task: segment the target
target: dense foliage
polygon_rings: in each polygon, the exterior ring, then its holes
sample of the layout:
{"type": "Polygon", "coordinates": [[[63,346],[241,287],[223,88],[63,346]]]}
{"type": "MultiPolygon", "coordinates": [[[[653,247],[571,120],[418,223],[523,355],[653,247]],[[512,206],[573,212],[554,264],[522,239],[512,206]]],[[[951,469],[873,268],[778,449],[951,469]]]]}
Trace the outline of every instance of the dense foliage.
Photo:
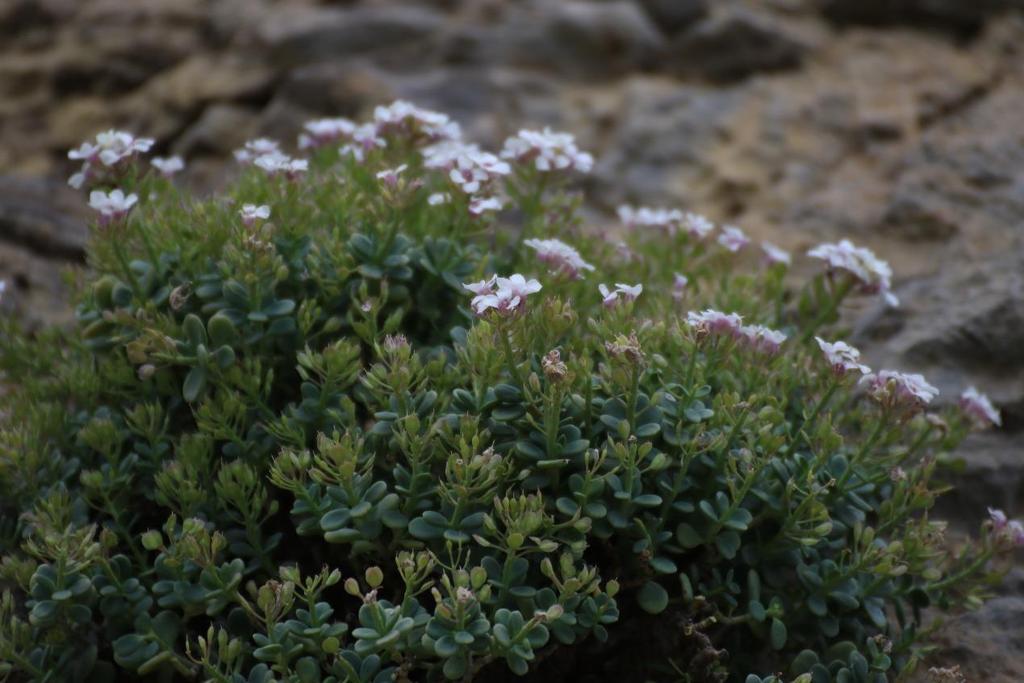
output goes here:
{"type": "Polygon", "coordinates": [[[935,392],[920,376],[867,371],[853,348],[821,339],[846,296],[890,292],[888,267],[846,241],[811,251],[827,265],[800,287],[788,277],[789,255],[768,244],[761,259],[741,231],[675,211],[622,208],[623,225],[604,236],[582,226],[570,183],[592,163],[567,135],[526,131],[509,140],[500,158],[457,141],[459,131],[446,117],[398,103],[361,126],[342,120],[312,122],[300,142],[309,159],[293,159],[264,139],[239,150],[240,177],[225,193],[204,200],[181,193],[169,178],[181,163],[141,164],[150,142],[111,132],[71,153],[84,164],[72,184],[89,187],[98,218],[90,248],[90,270],[78,282],[76,328],[27,336],[3,322],[0,457],[0,677],[16,681],[195,680],[235,683],[501,679],[511,673],[545,678],[601,671],[623,680],[886,681],[912,669],[926,648],[922,609],[976,604],[1021,530],[995,510],[977,540],[956,549],[928,513],[942,486],[930,483],[942,458],[973,424],[999,419],[976,392],[938,415],[927,411],[935,392]]]}

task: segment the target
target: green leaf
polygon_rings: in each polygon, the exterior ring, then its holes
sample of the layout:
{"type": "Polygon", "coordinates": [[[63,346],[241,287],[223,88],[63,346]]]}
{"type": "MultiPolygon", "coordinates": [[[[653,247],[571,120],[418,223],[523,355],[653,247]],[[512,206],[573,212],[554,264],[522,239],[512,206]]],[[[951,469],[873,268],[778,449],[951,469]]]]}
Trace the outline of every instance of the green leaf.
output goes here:
{"type": "Polygon", "coordinates": [[[785,624],[777,618],[773,618],[771,623],[770,632],[770,640],[772,648],[776,650],[781,650],[785,645],[787,638],[787,632],[785,624]]]}
{"type": "Polygon", "coordinates": [[[185,400],[189,402],[194,402],[205,388],[207,379],[207,373],[204,367],[193,367],[187,375],[184,381],[182,389],[182,395],[185,400]]]}
{"type": "Polygon", "coordinates": [[[642,609],[650,614],[655,615],[662,612],[667,608],[669,597],[665,588],[658,583],[653,581],[647,581],[639,592],[637,596],[638,603],[642,609]]]}
{"type": "Polygon", "coordinates": [[[733,531],[727,531],[718,535],[715,540],[717,548],[724,558],[729,559],[734,558],[741,545],[740,535],[733,531]]]}

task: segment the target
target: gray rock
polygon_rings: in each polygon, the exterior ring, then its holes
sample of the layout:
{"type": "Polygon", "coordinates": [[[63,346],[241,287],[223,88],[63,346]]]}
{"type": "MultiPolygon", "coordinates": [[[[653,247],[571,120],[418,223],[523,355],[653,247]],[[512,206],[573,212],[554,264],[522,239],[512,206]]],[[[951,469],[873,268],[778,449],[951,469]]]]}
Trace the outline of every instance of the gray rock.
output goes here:
{"type": "Polygon", "coordinates": [[[1024,679],[1024,598],[1017,596],[1001,596],[990,601],[976,611],[964,614],[949,621],[938,635],[936,653],[921,666],[913,679],[914,683],[923,683],[929,679],[926,673],[929,667],[959,665],[967,681],[990,683],[1018,683],[1024,679]]]}
{"type": "Polygon", "coordinates": [[[820,0],[821,9],[828,18],[838,22],[878,25],[891,24],[905,24],[916,27],[929,26],[961,33],[972,33],[978,30],[989,15],[1009,9],[1021,9],[1024,5],[1018,0],[820,0]]]}
{"type": "Polygon", "coordinates": [[[675,35],[683,29],[705,16],[708,10],[708,0],[640,0],[640,3],[662,31],[667,35],[675,35]]]}
{"type": "Polygon", "coordinates": [[[182,133],[174,145],[175,153],[188,157],[207,155],[215,155],[225,158],[229,156],[233,150],[241,146],[245,141],[254,137],[257,129],[257,116],[251,109],[231,104],[213,104],[206,107],[198,119],[182,133]]]}
{"type": "Polygon", "coordinates": [[[783,25],[766,14],[745,8],[729,6],[696,24],[673,41],[668,54],[670,70],[681,75],[702,77],[714,81],[729,81],[741,79],[755,73],[791,69],[799,66],[808,47],[783,25]]]}
{"type": "Polygon", "coordinates": [[[270,51],[275,62],[295,65],[368,53],[381,63],[389,65],[421,66],[432,61],[437,51],[431,45],[446,21],[443,13],[424,7],[405,5],[394,7],[359,6],[349,9],[306,7],[283,7],[266,15],[258,29],[259,39],[270,51]]]}

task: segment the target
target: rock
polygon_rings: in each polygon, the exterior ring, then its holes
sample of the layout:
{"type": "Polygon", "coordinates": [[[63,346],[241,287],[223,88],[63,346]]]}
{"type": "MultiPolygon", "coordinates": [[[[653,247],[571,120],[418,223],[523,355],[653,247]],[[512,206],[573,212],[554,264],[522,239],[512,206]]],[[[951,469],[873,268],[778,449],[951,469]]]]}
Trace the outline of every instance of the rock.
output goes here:
{"type": "Polygon", "coordinates": [[[225,158],[255,135],[257,127],[257,116],[251,109],[231,104],[212,104],[205,109],[196,122],[187,128],[174,144],[174,152],[187,158],[202,155],[213,155],[225,158]]]}
{"type": "Polygon", "coordinates": [[[432,54],[431,43],[445,23],[444,14],[428,8],[404,5],[396,7],[359,6],[349,9],[305,7],[283,7],[278,11],[268,13],[257,30],[260,41],[268,48],[275,62],[294,65],[358,55],[372,54],[376,61],[388,65],[420,66],[431,61],[432,54]]]}
{"type": "Polygon", "coordinates": [[[986,17],[997,12],[1015,8],[1020,10],[1023,4],[1016,0],[820,0],[821,9],[826,17],[841,23],[856,23],[876,25],[895,24],[905,24],[916,27],[926,25],[963,34],[970,34],[980,29],[986,17]]]}
{"type": "Polygon", "coordinates": [[[791,69],[799,66],[808,47],[780,23],[763,13],[731,5],[696,24],[675,39],[668,52],[669,69],[680,75],[703,77],[713,81],[729,81],[741,79],[755,73],[791,69]]]}
{"type": "Polygon", "coordinates": [[[929,681],[926,671],[932,667],[959,665],[967,681],[990,683],[1018,683],[1024,679],[1024,597],[1008,595],[994,598],[976,611],[967,613],[950,620],[938,634],[936,653],[925,662],[911,680],[917,683],[929,681]]]}
{"type": "Polygon", "coordinates": [[[9,286],[3,302],[4,310],[13,310],[31,325],[50,324],[67,321],[70,317],[60,271],[72,263],[80,263],[84,257],[87,215],[84,200],[60,182],[0,176],[0,279],[8,280],[9,286]]]}
{"type": "Polygon", "coordinates": [[[278,91],[281,97],[304,109],[327,116],[356,116],[368,109],[371,103],[394,99],[393,77],[366,59],[326,61],[303,65],[292,69],[285,77],[278,91]]]}
{"type": "Polygon", "coordinates": [[[144,94],[153,99],[153,107],[168,107],[178,111],[191,112],[212,101],[230,102],[243,100],[259,102],[267,100],[275,75],[274,71],[254,56],[242,54],[197,54],[147,82],[144,94]]]}
{"type": "Polygon", "coordinates": [[[708,0],[640,0],[640,3],[661,30],[667,35],[671,36],[705,16],[708,9],[708,0]]]}
{"type": "Polygon", "coordinates": [[[541,40],[549,47],[536,55],[543,59],[543,52],[549,52],[563,72],[570,73],[611,75],[650,68],[656,63],[663,47],[663,39],[649,18],[632,2],[621,0],[606,2],[560,2],[541,40]]]}

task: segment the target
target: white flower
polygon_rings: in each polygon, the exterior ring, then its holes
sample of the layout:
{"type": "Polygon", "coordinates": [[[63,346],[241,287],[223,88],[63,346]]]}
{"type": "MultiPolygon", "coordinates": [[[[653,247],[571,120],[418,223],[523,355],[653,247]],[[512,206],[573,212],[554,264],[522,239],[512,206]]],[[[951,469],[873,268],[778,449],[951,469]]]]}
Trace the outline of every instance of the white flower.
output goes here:
{"type": "Polygon", "coordinates": [[[505,141],[501,157],[523,163],[531,162],[537,171],[546,172],[572,170],[587,174],[593,168],[593,156],[578,149],[573,134],[554,132],[549,127],[541,131],[523,129],[505,141]]]}
{"type": "Polygon", "coordinates": [[[480,216],[484,213],[490,211],[500,211],[503,207],[503,203],[498,197],[487,197],[483,198],[475,198],[471,200],[467,210],[474,216],[480,216]]]}
{"type": "Polygon", "coordinates": [[[870,373],[870,367],[859,363],[860,355],[859,350],[842,341],[830,343],[819,337],[814,337],[825,356],[833,371],[837,376],[842,377],[851,372],[856,371],[864,375],[870,373]]]}
{"type": "Polygon", "coordinates": [[[739,330],[740,337],[753,349],[760,352],[771,355],[778,353],[781,346],[787,338],[787,335],[780,331],[772,329],[762,325],[741,326],[739,330]]]}
{"type": "Polygon", "coordinates": [[[496,276],[480,282],[463,284],[463,287],[475,295],[471,302],[471,306],[477,315],[483,315],[490,310],[494,310],[503,315],[511,315],[521,310],[525,305],[526,297],[541,290],[542,286],[537,280],[524,278],[521,274],[513,274],[507,278],[496,276]]]}
{"type": "Polygon", "coordinates": [[[68,181],[69,185],[77,189],[81,188],[92,174],[93,165],[99,163],[107,167],[113,167],[140,154],[148,152],[154,143],[153,138],[136,138],[130,133],[111,129],[97,135],[94,142],[85,141],[78,148],[69,151],[67,157],[72,160],[79,160],[83,162],[80,170],[71,176],[68,181]]]}
{"type": "Polygon", "coordinates": [[[599,291],[603,298],[603,304],[610,307],[616,304],[620,297],[627,302],[635,301],[639,297],[643,290],[642,284],[630,285],[620,283],[616,283],[614,290],[611,290],[603,283],[599,285],[599,291]]]}
{"type": "Polygon", "coordinates": [[[271,211],[269,206],[265,205],[244,204],[242,208],[239,212],[245,225],[250,226],[254,224],[257,220],[267,220],[270,216],[271,211]]]}
{"type": "Polygon", "coordinates": [[[1024,546],[1024,524],[1017,520],[1011,520],[1007,526],[1008,537],[1015,546],[1020,547],[1024,546]]]}
{"type": "Polygon", "coordinates": [[[406,101],[398,100],[387,106],[377,106],[373,117],[378,135],[405,135],[417,141],[435,142],[439,140],[457,140],[461,138],[461,130],[458,124],[450,119],[446,114],[420,108],[406,101]]]}
{"type": "Polygon", "coordinates": [[[179,156],[173,156],[168,158],[156,157],[152,159],[151,164],[166,177],[170,177],[186,168],[183,159],[179,156]]]}
{"type": "Polygon", "coordinates": [[[393,169],[386,169],[377,173],[376,178],[390,188],[394,188],[398,186],[400,175],[408,168],[407,164],[403,164],[393,169]]]}
{"type": "Polygon", "coordinates": [[[842,270],[848,272],[859,282],[861,291],[865,293],[881,293],[889,306],[898,306],[898,299],[891,293],[891,284],[892,270],[887,263],[877,258],[873,252],[868,249],[856,246],[846,239],[834,244],[828,243],[819,245],[808,252],[809,256],[823,260],[828,264],[830,271],[842,270]]]}
{"type": "Polygon", "coordinates": [[[728,314],[712,309],[706,309],[698,313],[692,311],[687,314],[687,324],[703,333],[736,337],[741,336],[742,318],[739,314],[733,313],[728,314]]]}
{"type": "MultiPolygon", "coordinates": [[[[497,177],[507,175],[511,172],[510,166],[494,155],[486,152],[476,151],[467,151],[455,157],[448,166],[448,176],[450,181],[466,194],[473,194],[479,192],[493,181],[497,177]]],[[[435,158],[433,163],[437,163],[441,160],[435,158]]]]}
{"type": "Polygon", "coordinates": [[[290,178],[294,178],[301,173],[305,173],[308,169],[308,161],[304,159],[295,159],[279,151],[272,151],[256,157],[252,163],[272,176],[282,173],[290,178]]]}
{"type": "Polygon", "coordinates": [[[868,374],[861,378],[860,383],[866,386],[869,393],[876,401],[892,406],[901,405],[912,410],[920,409],[932,401],[938,394],[938,389],[928,383],[922,375],[905,373],[889,370],[883,370],[876,373],[868,374]]]}
{"type": "Polygon", "coordinates": [[[718,243],[729,251],[735,253],[739,251],[751,242],[746,234],[739,228],[734,226],[726,226],[722,228],[722,233],[718,238],[718,243]]]}
{"type": "Polygon", "coordinates": [[[761,244],[767,263],[771,265],[779,264],[790,265],[792,261],[790,253],[769,242],[766,241],[761,244]]]}
{"type": "Polygon", "coordinates": [[[298,145],[300,149],[315,149],[351,136],[356,131],[356,123],[346,118],[324,118],[306,122],[303,127],[305,132],[298,137],[298,145]]]}
{"type": "Polygon", "coordinates": [[[100,213],[101,219],[106,222],[124,217],[137,202],[139,198],[134,193],[126,196],[122,190],[114,189],[109,194],[99,190],[91,191],[89,199],[89,206],[100,213]]]}
{"type": "Polygon", "coordinates": [[[540,261],[548,265],[553,271],[562,272],[573,278],[582,278],[581,271],[587,270],[594,271],[594,266],[584,261],[578,251],[569,245],[557,239],[529,239],[524,241],[524,245],[535,250],[540,261]]]}
{"type": "Polygon", "coordinates": [[[975,425],[980,428],[986,428],[990,426],[1001,426],[1001,417],[999,412],[993,405],[989,398],[972,386],[965,390],[961,395],[959,401],[960,408],[975,425]]]}
{"type": "Polygon", "coordinates": [[[442,205],[451,201],[451,196],[447,193],[432,193],[428,198],[428,204],[432,206],[442,205]]]}
{"type": "Polygon", "coordinates": [[[629,205],[620,205],[617,210],[617,214],[624,225],[629,229],[642,228],[650,228],[663,230],[671,235],[675,234],[682,224],[684,219],[684,214],[676,209],[641,207],[635,208],[629,205]]]}
{"type": "Polygon", "coordinates": [[[242,149],[234,150],[234,156],[238,162],[244,164],[251,164],[259,157],[272,154],[279,152],[279,143],[273,140],[266,138],[260,138],[247,141],[242,149]]]}
{"type": "Polygon", "coordinates": [[[2,301],[4,293],[5,293],[7,286],[7,284],[5,280],[0,280],[0,301],[2,301]]]}
{"type": "Polygon", "coordinates": [[[693,238],[698,239],[703,239],[714,230],[714,224],[707,218],[699,214],[691,212],[687,212],[684,216],[683,221],[683,225],[688,234],[693,238]]]}
{"type": "Polygon", "coordinates": [[[344,156],[352,156],[359,162],[363,162],[367,153],[378,148],[385,148],[387,144],[386,140],[378,135],[376,125],[370,123],[357,126],[351,135],[351,142],[346,144],[339,148],[339,155],[344,156]]]}

